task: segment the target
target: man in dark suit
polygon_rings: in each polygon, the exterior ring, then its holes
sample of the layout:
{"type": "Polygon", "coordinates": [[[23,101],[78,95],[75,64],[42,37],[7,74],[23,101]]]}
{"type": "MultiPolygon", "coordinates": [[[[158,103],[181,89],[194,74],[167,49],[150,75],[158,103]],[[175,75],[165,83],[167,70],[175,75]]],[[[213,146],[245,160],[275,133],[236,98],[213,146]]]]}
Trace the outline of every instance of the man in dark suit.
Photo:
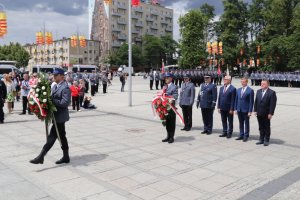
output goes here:
{"type": "Polygon", "coordinates": [[[236,89],[235,87],[231,85],[231,76],[225,76],[223,80],[224,80],[224,86],[221,87],[219,92],[218,103],[218,111],[221,115],[223,130],[223,134],[220,135],[220,137],[225,137],[230,138],[232,137],[233,127],[233,119],[234,109],[236,94],[236,89]]]}
{"type": "Polygon", "coordinates": [[[190,131],[192,127],[192,110],[195,97],[195,87],[193,83],[191,83],[189,74],[185,74],[184,76],[183,74],[184,82],[182,85],[180,92],[180,99],[179,104],[182,109],[184,121],[185,125],[183,129],[180,130],[190,131]]]}
{"type": "Polygon", "coordinates": [[[267,80],[262,80],[261,83],[261,89],[258,90],[256,96],[254,106],[254,112],[257,117],[259,126],[260,136],[259,142],[256,143],[257,145],[264,144],[264,146],[268,146],[269,144],[270,137],[271,133],[270,126],[270,122],[274,113],[276,106],[277,101],[276,92],[270,89],[269,86],[269,81],[267,80]]]}
{"type": "Polygon", "coordinates": [[[243,140],[245,143],[248,140],[250,131],[249,119],[252,114],[254,101],[254,91],[248,85],[247,87],[248,82],[248,78],[242,78],[241,81],[242,87],[237,90],[235,101],[235,110],[238,116],[239,120],[239,126],[240,132],[239,137],[235,140],[243,140]]]}
{"type": "MultiPolygon", "coordinates": [[[[63,151],[63,156],[60,160],[56,161],[56,164],[69,163],[70,161],[68,150],[69,150],[68,142],[66,137],[65,124],[69,119],[69,115],[68,106],[71,101],[71,93],[68,85],[65,80],[64,75],[64,71],[61,69],[56,69],[53,73],[55,82],[57,83],[52,89],[52,101],[55,106],[57,110],[54,114],[55,119],[57,124],[58,131],[61,141],[62,145],[61,147],[63,151]]],[[[55,142],[57,138],[57,134],[55,126],[54,127],[54,123],[51,128],[49,136],[47,137],[47,141],[43,148],[41,152],[37,157],[30,161],[30,163],[37,164],[43,164],[46,153],[51,149],[55,142]]]]}
{"type": "Polygon", "coordinates": [[[217,98],[217,88],[215,84],[211,83],[211,76],[204,76],[205,83],[201,84],[200,89],[197,100],[197,105],[196,103],[197,109],[200,105],[201,110],[203,123],[204,125],[204,130],[200,133],[209,135],[212,133],[213,123],[213,115],[216,104],[217,98]]]}
{"type": "MultiPolygon", "coordinates": [[[[172,143],[174,142],[174,138],[176,126],[176,116],[175,112],[171,109],[170,109],[166,118],[166,123],[167,137],[161,141],[164,142],[172,143]]],[[[166,73],[165,76],[165,86],[163,90],[164,90],[166,91],[166,95],[173,98],[175,100],[171,103],[175,106],[175,101],[177,100],[178,96],[178,90],[177,86],[172,83],[173,77],[174,76],[170,73],[166,73]]]]}
{"type": "Polygon", "coordinates": [[[3,109],[6,97],[7,97],[7,89],[5,84],[0,78],[0,124],[3,124],[4,122],[4,114],[3,109]]]}

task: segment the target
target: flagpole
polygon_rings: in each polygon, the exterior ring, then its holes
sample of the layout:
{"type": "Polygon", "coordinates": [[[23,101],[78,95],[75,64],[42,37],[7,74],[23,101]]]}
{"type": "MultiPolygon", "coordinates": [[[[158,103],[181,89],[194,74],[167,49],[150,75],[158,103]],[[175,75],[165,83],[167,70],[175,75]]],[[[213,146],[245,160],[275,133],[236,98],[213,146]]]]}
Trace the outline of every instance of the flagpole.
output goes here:
{"type": "Polygon", "coordinates": [[[131,108],[132,104],[132,41],[131,24],[131,8],[132,10],[131,4],[131,0],[128,0],[128,60],[129,78],[129,105],[131,108]]]}

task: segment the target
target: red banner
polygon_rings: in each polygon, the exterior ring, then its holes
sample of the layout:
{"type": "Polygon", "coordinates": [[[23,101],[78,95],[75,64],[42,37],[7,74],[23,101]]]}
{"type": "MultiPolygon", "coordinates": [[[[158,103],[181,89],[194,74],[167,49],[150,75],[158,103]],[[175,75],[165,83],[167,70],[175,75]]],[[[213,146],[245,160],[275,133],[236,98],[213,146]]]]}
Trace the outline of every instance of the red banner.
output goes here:
{"type": "Polygon", "coordinates": [[[132,6],[139,6],[140,4],[140,0],[132,0],[132,6]]]}

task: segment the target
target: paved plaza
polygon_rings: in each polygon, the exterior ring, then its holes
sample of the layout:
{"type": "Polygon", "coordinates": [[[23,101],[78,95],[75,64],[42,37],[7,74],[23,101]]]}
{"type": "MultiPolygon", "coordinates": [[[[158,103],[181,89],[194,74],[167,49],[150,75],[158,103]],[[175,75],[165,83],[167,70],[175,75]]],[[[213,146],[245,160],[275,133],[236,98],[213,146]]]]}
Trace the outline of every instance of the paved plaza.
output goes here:
{"type": "MultiPolygon", "coordinates": [[[[278,103],[272,123],[272,133],[269,147],[255,145],[258,139],[258,124],[256,118],[252,115],[250,125],[250,139],[247,143],[234,140],[238,133],[238,118],[234,117],[234,137],[230,139],[218,137],[222,130],[220,114],[215,111],[214,116],[214,130],[212,135],[201,135],[202,119],[200,111],[194,107],[193,114],[193,128],[191,132],[179,131],[182,127],[177,117],[177,126],[175,136],[175,142],[171,144],[160,142],[166,135],[166,131],[159,121],[154,119],[150,104],[157,91],[149,91],[148,81],[140,77],[133,77],[133,106],[128,108],[128,92],[121,93],[119,79],[115,79],[105,95],[101,92],[93,98],[93,102],[98,108],[94,110],[84,110],[80,112],[70,111],[71,119],[66,125],[66,129],[70,147],[71,163],[66,165],[56,165],[55,161],[63,156],[58,141],[47,154],[43,165],[34,165],[27,162],[38,155],[45,141],[45,126],[35,116],[23,115],[18,115],[21,110],[21,102],[16,103],[14,114],[6,115],[6,123],[0,126],[0,200],[139,200],[143,199],[170,200],[190,200],[194,199],[225,200],[300,200],[300,89],[292,88],[273,88],[277,93],[278,103]]],[[[239,79],[235,79],[233,85],[240,87],[239,79]]],[[[259,87],[253,87],[256,91],[259,87]]]]}

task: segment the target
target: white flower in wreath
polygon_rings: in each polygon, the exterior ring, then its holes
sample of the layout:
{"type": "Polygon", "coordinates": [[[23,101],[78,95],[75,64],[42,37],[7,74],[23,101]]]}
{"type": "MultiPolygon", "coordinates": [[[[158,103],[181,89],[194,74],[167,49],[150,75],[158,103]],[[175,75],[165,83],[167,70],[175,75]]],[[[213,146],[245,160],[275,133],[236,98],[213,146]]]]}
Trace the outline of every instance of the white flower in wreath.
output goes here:
{"type": "Polygon", "coordinates": [[[43,99],[43,103],[46,103],[47,101],[47,99],[43,99]]]}
{"type": "Polygon", "coordinates": [[[44,85],[42,88],[42,90],[45,90],[46,89],[44,85]]]}
{"type": "Polygon", "coordinates": [[[34,92],[34,88],[33,90],[31,87],[30,92],[34,92]]]}
{"type": "Polygon", "coordinates": [[[43,92],[43,95],[47,95],[47,92],[43,92]]]}
{"type": "Polygon", "coordinates": [[[38,99],[39,95],[38,94],[35,95],[38,99]]]}
{"type": "Polygon", "coordinates": [[[41,90],[38,88],[37,87],[36,92],[39,92],[41,90]]]}
{"type": "Polygon", "coordinates": [[[34,105],[34,101],[30,101],[29,104],[34,105]]]}
{"type": "Polygon", "coordinates": [[[30,95],[31,100],[33,97],[33,95],[30,95]]]}
{"type": "Polygon", "coordinates": [[[41,83],[41,79],[40,80],[39,78],[38,83],[41,83]]]}

